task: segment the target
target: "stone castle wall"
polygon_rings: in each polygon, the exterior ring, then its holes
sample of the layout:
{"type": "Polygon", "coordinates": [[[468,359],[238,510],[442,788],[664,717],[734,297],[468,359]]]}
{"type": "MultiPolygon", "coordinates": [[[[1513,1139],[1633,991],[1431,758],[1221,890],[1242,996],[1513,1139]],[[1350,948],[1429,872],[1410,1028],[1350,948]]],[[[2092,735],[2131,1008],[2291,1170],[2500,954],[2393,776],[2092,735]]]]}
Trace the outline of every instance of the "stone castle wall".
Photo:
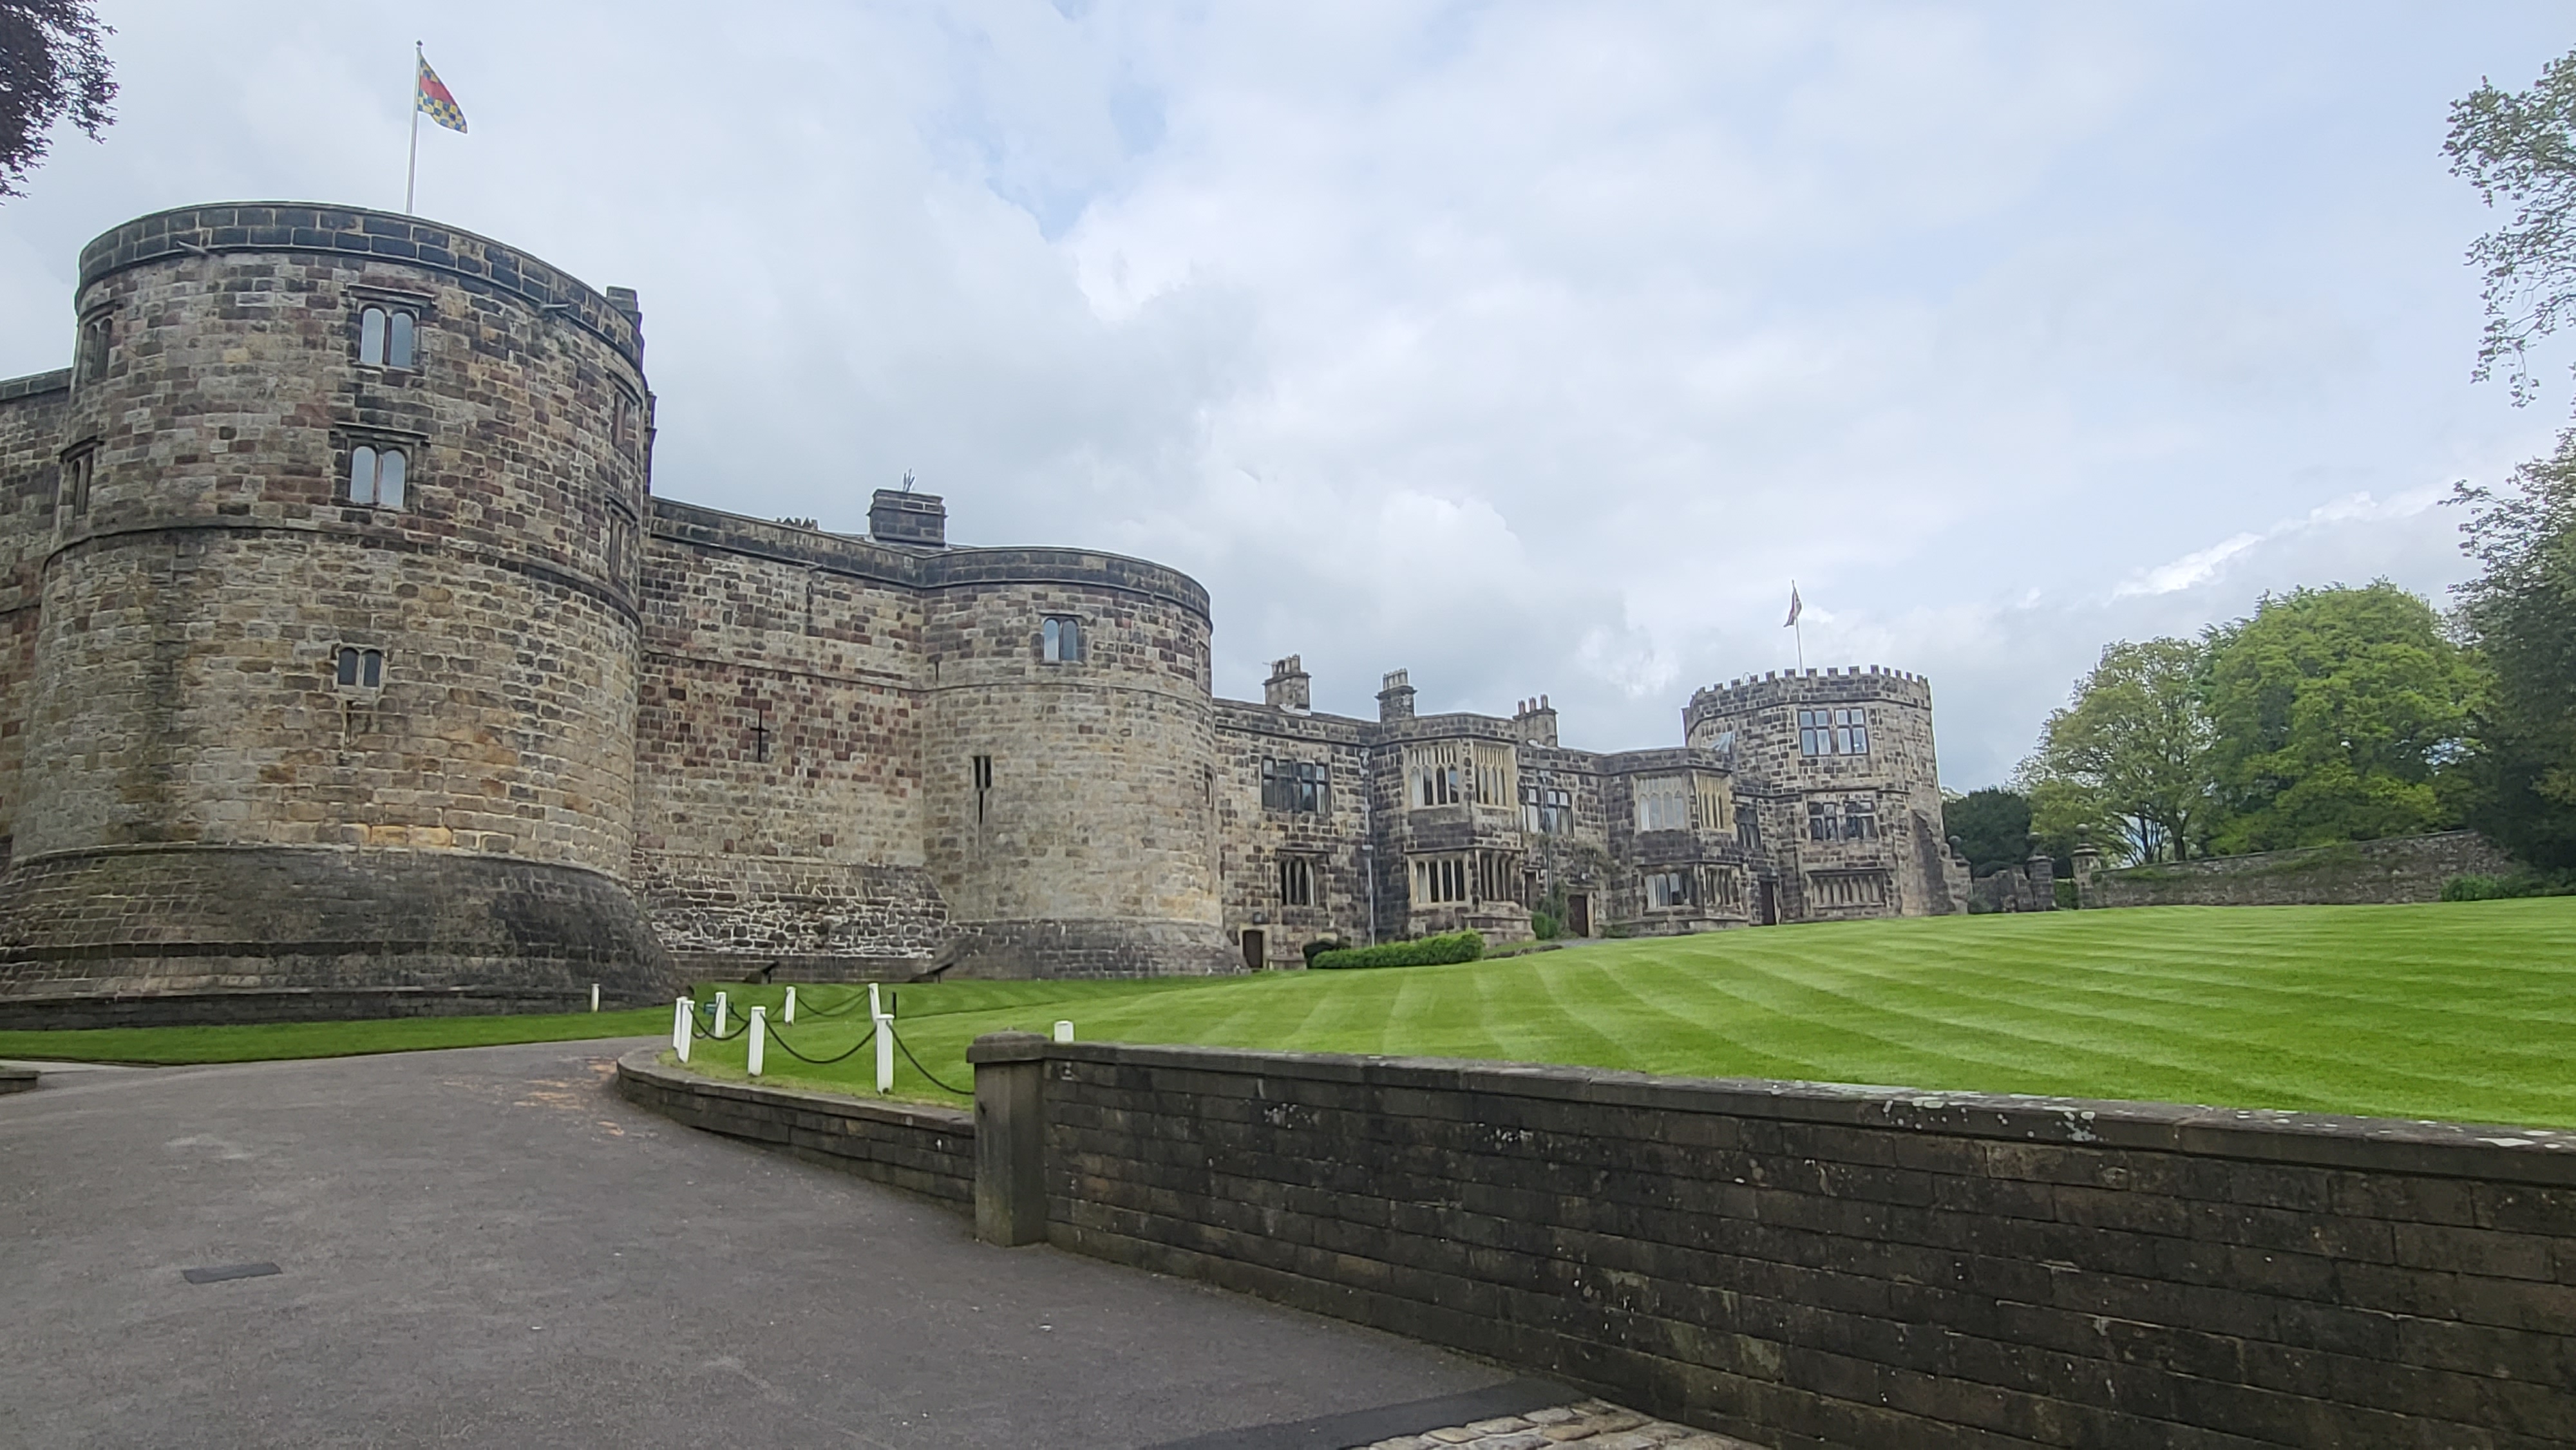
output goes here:
{"type": "MultiPolygon", "coordinates": [[[[1591,934],[1695,930],[1747,921],[1759,844],[1727,828],[1735,754],[1693,746],[1612,758],[1562,748],[1543,697],[1511,716],[1417,715],[1399,672],[1374,723],[1311,715],[1301,666],[1284,660],[1262,707],[1212,699],[1207,592],[1169,568],[1094,551],[949,547],[938,497],[879,490],[865,539],[649,497],[653,409],[634,294],[594,290],[508,246],[413,218],[346,208],[253,204],[182,208],[117,227],[83,251],[70,370],[0,385],[0,996],[217,992],[352,1003],[378,988],[451,1002],[561,990],[585,972],[623,996],[657,993],[680,971],[812,978],[1159,974],[1298,965],[1308,941],[1384,939],[1468,927],[1504,940],[1528,935],[1533,905],[1560,901],[1591,934]],[[1637,782],[1660,772],[1724,794],[1683,829],[1637,830],[1637,782]],[[1406,763],[1416,748],[1467,753],[1490,768],[1454,802],[1408,801],[1406,763]],[[1268,760],[1326,765],[1331,807],[1308,813],[1262,799],[1268,760]],[[349,481],[370,449],[408,462],[401,506],[373,506],[349,481]],[[1428,857],[1472,862],[1469,900],[1417,899],[1410,867],[1428,857]],[[365,356],[369,309],[417,322],[412,358],[365,356]],[[1553,830],[1526,819],[1521,785],[1568,793],[1553,830]],[[1650,905],[1646,871],[1685,873],[1699,899],[1650,905]],[[1075,657],[1047,657],[1049,619],[1079,627],[1075,657]],[[1313,900],[1287,900],[1283,862],[1312,868],[1313,900]],[[381,678],[343,681],[335,666],[357,649],[381,678]]],[[[1890,689],[1869,787],[1933,801],[1928,691],[1874,675],[1835,678],[1825,693],[1890,689]]],[[[1791,812],[1815,767],[1786,759],[1764,713],[1751,814],[1791,812]]]]}
{"type": "Polygon", "coordinates": [[[33,685],[45,559],[51,550],[64,421],[70,396],[70,373],[68,369],[0,383],[0,870],[4,870],[14,845],[14,832],[24,788],[22,769],[33,685]]]}
{"type": "Polygon", "coordinates": [[[928,967],[950,935],[949,911],[925,868],[920,691],[922,605],[915,588],[919,557],[833,536],[656,499],[644,566],[643,672],[638,719],[635,879],[663,941],[684,968],[721,973],[769,965],[786,978],[905,977],[928,967]]]}
{"type": "MultiPolygon", "coordinates": [[[[309,207],[209,207],[160,214],[113,231],[85,250],[77,308],[76,375],[59,436],[91,459],[87,498],[59,508],[46,561],[8,902],[0,905],[0,954],[17,986],[61,978],[158,980],[162,939],[189,936],[233,949],[220,984],[240,988],[338,984],[337,963],[399,913],[392,898],[447,888],[441,858],[461,854],[507,862],[517,878],[575,872],[502,933],[528,961],[579,963],[618,993],[659,993],[664,966],[622,881],[631,846],[635,633],[633,524],[647,485],[640,345],[632,312],[498,244],[410,219],[309,207]],[[353,502],[347,481],[358,448],[401,450],[409,466],[399,509],[353,502]],[[361,311],[399,308],[419,320],[411,367],[361,360],[361,311]],[[319,916],[284,903],[266,920],[240,916],[261,884],[302,880],[319,916]],[[380,653],[377,686],[338,684],[334,658],[344,646],[380,653]],[[103,909],[64,915],[45,903],[84,893],[103,909]],[[609,971],[595,949],[615,941],[640,953],[609,971]],[[114,908],[151,901],[148,923],[114,908]]],[[[380,953],[404,977],[436,976],[441,947],[380,953]]],[[[480,940],[456,941],[453,971],[487,972],[480,940]]]]}

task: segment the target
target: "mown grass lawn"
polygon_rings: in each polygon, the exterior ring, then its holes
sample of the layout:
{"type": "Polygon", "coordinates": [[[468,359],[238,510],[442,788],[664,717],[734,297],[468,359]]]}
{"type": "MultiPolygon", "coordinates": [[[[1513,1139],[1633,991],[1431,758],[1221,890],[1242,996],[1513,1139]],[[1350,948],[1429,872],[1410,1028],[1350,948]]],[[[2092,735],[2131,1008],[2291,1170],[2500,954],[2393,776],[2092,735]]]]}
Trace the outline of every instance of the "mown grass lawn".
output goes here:
{"type": "MultiPolygon", "coordinates": [[[[1543,1061],[1705,1076],[1746,1076],[2299,1109],[2469,1121],[2576,1126],[2576,898],[2380,907],[2170,908],[1818,925],[1597,944],[1513,959],[1446,966],[1153,983],[968,983],[900,988],[900,1037],[935,1075],[964,1086],[963,1049],[976,1034],[1009,1028],[1041,1031],[1065,1017],[1083,1039],[1543,1061]]],[[[817,1070],[771,1049],[768,1078],[847,1091],[873,1089],[872,1052],[817,1070]]],[[[864,1013],[780,1030],[808,1056],[837,1054],[865,1032],[864,1013]]],[[[696,1044],[696,1065],[739,1074],[743,1043],[696,1044]]],[[[907,1064],[898,1063],[898,1095],[944,1098],[907,1064]]],[[[781,989],[730,987],[734,1002],[778,1004],[781,989]]],[[[801,1003],[829,1009],[850,989],[801,988],[801,1003]]]]}
{"type": "MultiPolygon", "coordinates": [[[[897,987],[901,1038],[937,1077],[966,1086],[965,1045],[982,1032],[1074,1021],[1083,1039],[1546,1061],[1705,1076],[1749,1076],[2287,1108],[2576,1127],[2576,897],[2395,907],[2167,908],[1806,926],[1622,942],[1453,966],[1154,982],[967,983],[897,987]]],[[[229,1027],[0,1033],[0,1055],[167,1063],[232,1061],[668,1033],[667,1007],[628,1012],[229,1027]]],[[[807,1020],[780,1034],[811,1057],[841,1053],[866,1030],[863,1011],[819,1021],[812,1014],[854,1004],[855,988],[804,987],[807,1020]]],[[[772,1046],[768,1078],[860,1093],[873,1088],[872,1052],[817,1070],[772,1046]]],[[[724,1076],[741,1073],[744,1044],[698,1042],[694,1064],[724,1076]]],[[[954,1101],[900,1060],[897,1095],[954,1101]]],[[[784,989],[733,986],[733,1002],[779,1004],[784,989]]]]}
{"type": "Polygon", "coordinates": [[[0,1031],[0,1057],[171,1065],[304,1058],[670,1033],[672,1009],[665,1006],[630,1011],[516,1016],[481,1016],[191,1027],[0,1031]]]}

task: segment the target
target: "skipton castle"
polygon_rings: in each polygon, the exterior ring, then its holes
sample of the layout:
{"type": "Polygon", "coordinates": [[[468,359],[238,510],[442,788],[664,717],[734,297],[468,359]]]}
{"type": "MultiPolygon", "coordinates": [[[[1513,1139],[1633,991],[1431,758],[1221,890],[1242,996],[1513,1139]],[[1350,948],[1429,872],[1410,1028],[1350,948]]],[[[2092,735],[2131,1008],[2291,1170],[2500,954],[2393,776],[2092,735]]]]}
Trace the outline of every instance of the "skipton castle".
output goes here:
{"type": "Polygon", "coordinates": [[[651,494],[653,415],[636,294],[597,290],[507,245],[405,215],[266,202],[173,209],[110,230],[80,255],[70,368],[0,385],[0,1025],[522,1009],[656,998],[689,976],[809,978],[1205,974],[1297,965],[1313,939],[1363,943],[1460,928],[1520,939],[1542,909],[1582,936],[1959,910],[1966,873],[1941,839],[1929,686],[1881,668],[1764,674],[1694,694],[1675,748],[1602,755],[1564,747],[1544,696],[1505,716],[1417,714],[1405,672],[1386,675],[1375,721],[1316,714],[1297,658],[1278,663],[1258,704],[1212,698],[1208,593],[1171,568],[1075,548],[950,546],[937,497],[877,492],[864,537],[748,518],[651,494]]]}

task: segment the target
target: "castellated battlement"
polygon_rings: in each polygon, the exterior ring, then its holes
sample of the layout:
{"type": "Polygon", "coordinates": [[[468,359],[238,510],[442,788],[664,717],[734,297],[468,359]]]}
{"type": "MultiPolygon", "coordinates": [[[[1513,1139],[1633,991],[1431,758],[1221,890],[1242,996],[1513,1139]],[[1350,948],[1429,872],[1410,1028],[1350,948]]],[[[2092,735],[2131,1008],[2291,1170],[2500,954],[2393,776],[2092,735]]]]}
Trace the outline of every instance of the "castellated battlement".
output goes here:
{"type": "Polygon", "coordinates": [[[1695,691],[1685,708],[1685,726],[1694,726],[1703,718],[1770,706],[1878,701],[1931,709],[1931,682],[1921,674],[1874,665],[1865,667],[1827,667],[1749,675],[1695,691]]]}

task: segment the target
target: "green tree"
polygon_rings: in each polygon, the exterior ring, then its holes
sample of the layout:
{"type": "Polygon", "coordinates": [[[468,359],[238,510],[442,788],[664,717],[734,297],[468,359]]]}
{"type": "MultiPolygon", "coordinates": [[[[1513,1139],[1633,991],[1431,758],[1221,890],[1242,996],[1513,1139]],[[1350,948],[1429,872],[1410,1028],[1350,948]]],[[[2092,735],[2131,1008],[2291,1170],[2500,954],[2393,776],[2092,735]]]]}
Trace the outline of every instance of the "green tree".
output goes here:
{"type": "Polygon", "coordinates": [[[2205,643],[2205,696],[2215,731],[2214,772],[2227,811],[2212,843],[2222,851],[2266,850],[2416,833],[2459,824],[2465,807],[2467,729],[2477,674],[2428,602],[2384,580],[2363,588],[2303,588],[2261,599],[2254,616],[2208,630],[2205,643]]]}
{"type": "Polygon", "coordinates": [[[2209,760],[2214,732],[2198,691],[2202,652],[2192,641],[2162,637],[2141,643],[2117,642],[2106,648],[2068,707],[2052,713],[2044,726],[2040,748],[2023,769],[2022,782],[2030,791],[2034,829],[2051,845],[2089,835],[2111,855],[2141,862],[2194,855],[2209,834],[2214,804],[2209,760]]]}
{"type": "Polygon", "coordinates": [[[1958,843],[1960,851],[1969,863],[1973,874],[1982,875],[2008,865],[2018,867],[2029,858],[2032,839],[2032,806],[2028,796],[2011,789],[1989,787],[1944,801],[1943,813],[1945,837],[1958,843]]]}
{"type": "Polygon", "coordinates": [[[50,149],[49,130],[63,119],[96,140],[113,119],[110,104],[116,92],[102,40],[113,30],[99,23],[92,0],[0,0],[0,198],[24,195],[20,185],[50,149]]]}
{"type": "Polygon", "coordinates": [[[2489,682],[2473,725],[2481,747],[2471,764],[2485,790],[2469,817],[2483,832],[2530,865],[2554,868],[2576,867],[2576,433],[2570,433],[2551,458],[2524,465],[2505,492],[2459,486],[2454,499],[2470,509],[2465,548],[2480,566],[2477,576],[2456,588],[2460,621],[2486,660],[2489,682]]]}

